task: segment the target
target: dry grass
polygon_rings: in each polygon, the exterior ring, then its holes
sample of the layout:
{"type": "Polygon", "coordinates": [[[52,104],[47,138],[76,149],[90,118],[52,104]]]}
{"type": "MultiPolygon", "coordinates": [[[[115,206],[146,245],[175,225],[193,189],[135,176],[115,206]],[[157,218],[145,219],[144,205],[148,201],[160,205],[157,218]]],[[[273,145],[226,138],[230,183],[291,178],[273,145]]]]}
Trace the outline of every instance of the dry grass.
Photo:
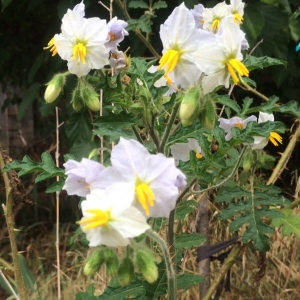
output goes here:
{"type": "MultiPolygon", "coordinates": [[[[293,235],[285,237],[281,235],[280,230],[271,236],[271,249],[265,256],[260,256],[250,245],[245,248],[243,253],[231,270],[231,293],[222,294],[221,299],[235,299],[252,300],[257,299],[272,300],[289,299],[293,300],[300,299],[300,266],[299,239],[293,235]],[[264,269],[264,257],[267,265],[264,269]]],[[[38,296],[48,300],[57,299],[57,282],[54,228],[50,229],[41,223],[33,232],[27,231],[20,232],[18,237],[19,249],[23,250],[29,268],[36,279],[35,290],[29,298],[33,299],[38,296]]],[[[84,291],[93,282],[96,288],[96,293],[100,295],[110,279],[105,277],[105,270],[101,270],[94,278],[90,279],[83,275],[82,265],[87,253],[87,249],[77,243],[75,247],[69,246],[68,241],[73,234],[74,224],[62,224],[60,234],[60,243],[62,299],[74,299],[77,292],[84,291]]],[[[214,219],[210,223],[212,243],[224,240],[231,237],[221,221],[214,219]]],[[[196,250],[185,251],[182,265],[183,271],[198,274],[198,266],[196,260],[196,250]]],[[[10,260],[9,251],[9,246],[4,228],[0,232],[0,240],[1,244],[0,255],[2,259],[10,260]]],[[[193,300],[198,299],[198,287],[194,286],[187,291],[179,293],[178,300],[193,300]]],[[[211,262],[211,280],[219,273],[220,267],[219,262],[211,262]]],[[[195,221],[193,216],[189,216],[188,221],[184,229],[191,232],[195,227],[195,221]]],[[[0,289],[0,299],[7,299],[7,295],[0,289]]],[[[13,275],[8,272],[8,276],[13,275]]]]}

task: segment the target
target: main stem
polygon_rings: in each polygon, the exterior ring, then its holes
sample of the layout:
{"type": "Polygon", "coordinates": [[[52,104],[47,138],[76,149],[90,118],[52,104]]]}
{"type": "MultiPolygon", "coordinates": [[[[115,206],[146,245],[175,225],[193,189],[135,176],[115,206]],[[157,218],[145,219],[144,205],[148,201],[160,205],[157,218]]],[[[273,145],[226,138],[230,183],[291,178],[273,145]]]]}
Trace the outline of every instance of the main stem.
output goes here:
{"type": "Polygon", "coordinates": [[[167,299],[170,300],[175,300],[177,299],[177,295],[176,276],[173,267],[171,258],[169,253],[168,248],[165,242],[156,232],[152,230],[148,230],[147,232],[146,230],[146,235],[158,244],[161,248],[163,253],[166,266],[167,274],[168,288],[167,299]]]}
{"type": "Polygon", "coordinates": [[[19,260],[18,253],[14,230],[14,225],[13,202],[13,191],[10,182],[9,177],[7,173],[3,171],[5,164],[4,156],[2,151],[0,148],[0,162],[1,172],[3,176],[5,186],[6,194],[6,204],[5,215],[8,231],[11,248],[13,264],[14,266],[14,273],[17,287],[20,295],[20,299],[24,300],[28,299],[27,295],[27,291],[21,271],[19,260]]]}

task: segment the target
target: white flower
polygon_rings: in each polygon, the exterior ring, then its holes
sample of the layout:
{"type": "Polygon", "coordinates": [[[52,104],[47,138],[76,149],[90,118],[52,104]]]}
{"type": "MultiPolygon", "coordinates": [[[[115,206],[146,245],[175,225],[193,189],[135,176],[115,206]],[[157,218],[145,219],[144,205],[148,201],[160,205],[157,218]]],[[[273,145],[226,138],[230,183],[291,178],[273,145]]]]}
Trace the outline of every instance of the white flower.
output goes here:
{"type": "Polygon", "coordinates": [[[201,70],[195,63],[196,58],[194,55],[195,51],[199,49],[199,43],[205,43],[205,41],[214,39],[214,36],[208,32],[196,28],[195,21],[192,13],[185,7],[184,3],[175,8],[164,24],[161,25],[160,30],[160,35],[163,45],[163,55],[159,62],[159,69],[164,69],[167,76],[170,72],[174,72],[174,84],[185,88],[197,82],[201,74],[201,70]]]}
{"type": "Polygon", "coordinates": [[[68,68],[71,74],[75,74],[80,77],[88,74],[91,69],[101,69],[104,65],[108,64],[108,51],[104,45],[108,34],[108,29],[106,25],[106,21],[98,18],[90,18],[88,19],[84,18],[79,14],[69,9],[62,19],[61,34],[56,34],[54,37],[54,41],[57,51],[61,58],[68,61],[68,68]]]}
{"type": "Polygon", "coordinates": [[[177,166],[179,164],[179,160],[186,162],[190,160],[190,151],[194,151],[195,155],[198,159],[202,158],[203,156],[202,150],[197,140],[193,138],[189,138],[187,143],[176,143],[174,144],[170,147],[172,155],[174,158],[177,166]]]}
{"type": "Polygon", "coordinates": [[[120,42],[124,39],[125,38],[123,37],[128,35],[128,33],[125,29],[125,28],[128,24],[128,23],[122,20],[118,20],[117,17],[115,17],[109,21],[107,25],[108,29],[108,34],[105,45],[109,51],[110,50],[116,48],[120,42]]]}
{"type": "Polygon", "coordinates": [[[192,9],[190,10],[194,17],[196,27],[202,29],[203,27],[204,20],[203,19],[203,12],[205,8],[204,7],[202,4],[197,4],[199,5],[194,5],[194,9],[192,9]]]}
{"type": "Polygon", "coordinates": [[[67,178],[64,185],[62,189],[66,190],[69,195],[76,195],[84,197],[94,189],[100,188],[101,180],[99,180],[99,176],[105,168],[99,163],[95,161],[84,158],[79,162],[71,159],[67,161],[64,165],[66,172],[67,178]]]}
{"type": "Polygon", "coordinates": [[[238,117],[233,117],[229,119],[221,118],[218,120],[220,123],[219,127],[223,129],[224,129],[225,133],[226,133],[225,140],[227,141],[231,139],[232,137],[231,128],[236,127],[240,129],[244,129],[249,121],[257,121],[257,118],[253,115],[249,117],[243,120],[242,118],[238,117]]]}
{"type": "Polygon", "coordinates": [[[205,72],[207,76],[203,78],[202,83],[204,94],[212,91],[216,86],[224,85],[227,89],[229,86],[229,78],[232,77],[234,84],[239,82],[239,76],[249,76],[249,71],[242,62],[243,56],[241,52],[241,47],[243,35],[238,25],[228,18],[222,20],[220,29],[216,36],[217,38],[215,43],[208,43],[200,48],[196,55],[197,57],[196,63],[199,63],[203,72],[205,72]]]}
{"type": "Polygon", "coordinates": [[[108,187],[104,190],[95,190],[88,194],[85,201],[82,201],[81,205],[83,214],[83,217],[79,223],[89,242],[89,246],[94,247],[100,245],[106,245],[111,247],[124,246],[129,244],[129,238],[137,237],[150,228],[141,212],[136,208],[131,206],[134,196],[134,187],[132,184],[119,182],[108,187]]]}
{"type": "MultiPolygon", "coordinates": [[[[254,143],[251,145],[253,150],[263,149],[268,143],[269,139],[273,144],[273,145],[278,146],[278,142],[282,144],[282,138],[278,133],[274,132],[270,132],[270,134],[269,138],[260,136],[254,136],[254,143]]],[[[261,123],[269,121],[274,122],[274,115],[272,114],[261,112],[259,112],[258,124],[259,123],[261,123]]]]}
{"type": "Polygon", "coordinates": [[[203,12],[203,28],[212,32],[215,33],[218,31],[221,23],[221,20],[227,16],[228,16],[228,9],[226,4],[225,1],[224,1],[211,8],[205,8],[203,12]]]}
{"type": "Polygon", "coordinates": [[[228,5],[228,9],[229,13],[231,13],[234,19],[234,22],[238,24],[242,23],[243,19],[244,9],[245,3],[244,3],[240,0],[230,0],[230,5],[228,5]]]}
{"type": "MultiPolygon", "coordinates": [[[[167,86],[169,87],[168,91],[164,94],[164,96],[168,96],[176,92],[177,91],[177,87],[174,84],[174,74],[175,73],[171,72],[167,74],[166,73],[159,79],[154,83],[154,86],[158,88],[163,86],[167,86]]],[[[147,71],[150,73],[154,73],[157,72],[158,66],[156,66],[152,65],[147,71]]]]}
{"type": "Polygon", "coordinates": [[[186,185],[185,176],[175,165],[173,158],[167,158],[162,154],[151,155],[146,148],[138,142],[134,140],[126,140],[121,138],[119,143],[112,149],[111,158],[112,168],[106,170],[101,173],[101,182],[107,186],[113,183],[122,181],[134,183],[135,189],[135,199],[133,205],[140,209],[147,217],[168,217],[170,213],[175,207],[179,192],[179,189],[183,189],[186,185]]]}

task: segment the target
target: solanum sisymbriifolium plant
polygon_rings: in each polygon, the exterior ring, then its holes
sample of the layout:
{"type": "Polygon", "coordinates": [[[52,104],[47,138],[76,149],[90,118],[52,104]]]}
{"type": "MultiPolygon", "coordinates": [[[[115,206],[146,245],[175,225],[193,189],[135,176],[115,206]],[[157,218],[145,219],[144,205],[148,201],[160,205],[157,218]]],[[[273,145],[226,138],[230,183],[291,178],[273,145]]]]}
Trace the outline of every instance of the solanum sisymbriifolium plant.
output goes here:
{"type": "MultiPolygon", "coordinates": [[[[265,146],[276,147],[281,144],[282,156],[290,154],[285,151],[288,140],[282,137],[286,130],[285,124],[275,119],[283,112],[300,118],[300,107],[293,101],[282,105],[275,96],[268,98],[255,89],[255,83],[251,78],[251,70],[285,63],[278,59],[250,56],[251,48],[241,27],[244,20],[244,2],[231,0],[229,4],[222,2],[209,9],[200,4],[190,9],[183,3],[175,8],[160,27],[159,33],[162,52],[158,54],[142,32],[151,30],[151,17],[155,16],[157,10],[167,7],[167,2],[157,1],[149,5],[142,1],[129,1],[129,8],[149,8],[152,14],[146,16],[143,21],[130,19],[126,21],[113,17],[108,21],[95,16],[86,16],[84,1],[67,10],[62,19],[61,32],[54,34],[47,47],[54,59],[66,60],[66,68],[52,78],[45,91],[45,102],[52,103],[63,90],[66,82],[72,75],[76,82],[70,101],[70,107],[76,111],[82,111],[91,119],[93,139],[98,141],[98,147],[81,157],[66,157],[63,167],[55,166],[49,155],[45,154],[41,163],[34,163],[27,156],[21,161],[14,161],[6,166],[6,170],[20,169],[19,175],[40,171],[39,181],[59,175],[59,179],[47,192],[65,190],[67,194],[82,197],[80,204],[82,214],[77,233],[85,237],[92,250],[84,262],[84,273],[91,277],[106,263],[108,276],[114,276],[112,283],[100,296],[89,295],[90,299],[108,299],[109,295],[117,295],[137,297],[144,295],[149,300],[166,294],[169,299],[177,299],[177,285],[183,290],[204,280],[201,275],[182,274],[180,261],[182,249],[202,245],[204,236],[182,233],[178,222],[182,225],[186,222],[186,216],[196,210],[198,195],[214,192],[214,201],[220,211],[218,215],[232,234],[241,236],[241,244],[236,245],[232,254],[235,259],[243,247],[253,246],[255,250],[266,252],[269,248],[269,235],[273,233],[275,225],[287,217],[281,211],[290,204],[281,194],[281,190],[260,176],[258,170],[265,169],[270,170],[281,162],[264,152],[265,146]],[[130,49],[121,52],[122,42],[130,30],[135,31],[155,57],[130,57],[130,49]],[[232,92],[237,89],[249,91],[245,99],[232,99],[232,92]],[[251,93],[260,99],[254,106],[251,93]]],[[[126,2],[116,1],[128,19],[126,2]]],[[[203,299],[209,299],[214,291],[209,290],[203,299]]]]}

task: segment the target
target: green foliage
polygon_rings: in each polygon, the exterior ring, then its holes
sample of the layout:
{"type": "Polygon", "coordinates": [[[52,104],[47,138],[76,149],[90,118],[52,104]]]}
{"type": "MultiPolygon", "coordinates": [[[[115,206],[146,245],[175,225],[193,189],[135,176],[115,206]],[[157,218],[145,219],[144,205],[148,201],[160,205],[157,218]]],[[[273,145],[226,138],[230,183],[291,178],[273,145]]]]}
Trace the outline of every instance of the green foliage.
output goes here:
{"type": "Polygon", "coordinates": [[[181,289],[186,290],[190,287],[194,285],[198,284],[202,282],[205,282],[205,277],[198,275],[186,273],[182,274],[177,276],[177,285],[178,289],[181,289]]]}
{"type": "Polygon", "coordinates": [[[194,246],[198,246],[205,242],[205,237],[197,233],[188,233],[190,234],[181,233],[181,234],[175,237],[175,246],[176,248],[180,248],[189,249],[194,246]]]}
{"type": "Polygon", "coordinates": [[[261,69],[272,66],[279,65],[284,65],[286,68],[287,64],[284,60],[276,59],[269,57],[265,56],[261,57],[256,57],[251,55],[247,55],[245,60],[244,61],[245,66],[247,67],[249,71],[256,69],[261,69]]]}
{"type": "Polygon", "coordinates": [[[287,207],[279,211],[284,214],[283,215],[282,217],[272,219],[272,226],[277,227],[283,226],[281,228],[281,230],[282,234],[286,236],[291,234],[292,233],[296,234],[300,239],[300,216],[298,215],[293,214],[293,210],[292,209],[287,207]]]}
{"type": "Polygon", "coordinates": [[[197,202],[193,200],[187,200],[185,201],[181,201],[176,207],[175,215],[175,219],[184,220],[187,214],[194,212],[197,205],[197,202]]]}
{"type": "Polygon", "coordinates": [[[267,234],[275,232],[273,228],[266,219],[273,219],[281,217],[283,215],[278,211],[270,208],[270,206],[283,206],[287,205],[287,202],[281,194],[280,189],[274,186],[267,186],[263,184],[257,184],[251,188],[251,186],[239,186],[232,181],[221,188],[215,200],[216,203],[228,203],[227,207],[221,211],[220,218],[224,220],[229,219],[233,219],[229,227],[231,232],[237,231],[242,227],[244,232],[242,239],[245,244],[253,240],[254,249],[265,252],[269,250],[269,238],[267,234]]]}
{"type": "Polygon", "coordinates": [[[94,284],[92,284],[87,288],[86,292],[80,292],[76,294],[75,300],[96,300],[98,299],[94,294],[95,289],[94,284]]]}

